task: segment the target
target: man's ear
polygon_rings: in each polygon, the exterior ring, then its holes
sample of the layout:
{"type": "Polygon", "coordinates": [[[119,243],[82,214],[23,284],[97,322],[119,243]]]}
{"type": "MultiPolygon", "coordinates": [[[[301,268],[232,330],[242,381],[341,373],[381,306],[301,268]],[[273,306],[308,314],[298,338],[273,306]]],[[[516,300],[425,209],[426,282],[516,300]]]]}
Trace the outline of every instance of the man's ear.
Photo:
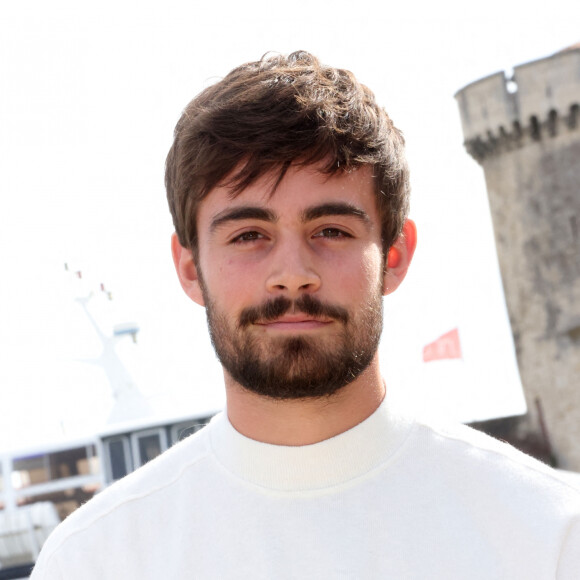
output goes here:
{"type": "Polygon", "coordinates": [[[173,259],[179,280],[184,291],[193,301],[202,306],[205,306],[197,269],[194,261],[192,251],[182,246],[179,241],[176,232],[171,237],[171,246],[173,259]]]}
{"type": "Polygon", "coordinates": [[[387,260],[384,277],[384,287],[383,294],[387,295],[393,292],[401,284],[405,277],[414,254],[417,242],[417,232],[415,223],[411,220],[406,220],[402,232],[389,249],[387,255],[387,260]]]}

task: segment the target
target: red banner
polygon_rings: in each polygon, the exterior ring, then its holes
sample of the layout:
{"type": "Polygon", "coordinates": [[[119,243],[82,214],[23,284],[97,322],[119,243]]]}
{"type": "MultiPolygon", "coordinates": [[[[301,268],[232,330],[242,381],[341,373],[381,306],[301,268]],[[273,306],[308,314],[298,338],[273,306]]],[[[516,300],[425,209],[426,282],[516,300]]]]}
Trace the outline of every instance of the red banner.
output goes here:
{"type": "Polygon", "coordinates": [[[456,328],[441,336],[433,342],[425,346],[423,350],[423,361],[428,362],[436,360],[451,359],[461,359],[462,355],[458,329],[456,328]]]}

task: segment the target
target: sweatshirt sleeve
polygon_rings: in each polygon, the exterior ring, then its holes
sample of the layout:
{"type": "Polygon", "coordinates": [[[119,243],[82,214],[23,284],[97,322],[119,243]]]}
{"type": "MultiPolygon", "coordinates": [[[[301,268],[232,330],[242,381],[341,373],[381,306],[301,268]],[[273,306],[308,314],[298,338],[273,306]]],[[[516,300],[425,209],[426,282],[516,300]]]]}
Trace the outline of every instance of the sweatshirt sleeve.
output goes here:
{"type": "Polygon", "coordinates": [[[576,580],[580,579],[580,516],[571,525],[566,535],[558,565],[557,580],[576,580]]]}
{"type": "Polygon", "coordinates": [[[42,550],[31,575],[29,580],[65,580],[65,578],[61,571],[58,560],[52,551],[50,553],[46,550],[42,550]]]}

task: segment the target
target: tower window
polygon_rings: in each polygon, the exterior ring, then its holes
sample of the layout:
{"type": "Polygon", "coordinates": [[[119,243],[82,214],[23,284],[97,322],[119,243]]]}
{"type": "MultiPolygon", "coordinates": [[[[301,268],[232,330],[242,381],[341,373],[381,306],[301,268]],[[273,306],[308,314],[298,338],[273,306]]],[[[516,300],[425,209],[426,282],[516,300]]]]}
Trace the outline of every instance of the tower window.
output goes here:
{"type": "Polygon", "coordinates": [[[552,109],[549,113],[548,118],[548,131],[549,135],[553,137],[557,134],[557,124],[558,116],[556,111],[552,109]]]}
{"type": "Polygon", "coordinates": [[[530,119],[530,127],[531,135],[532,139],[537,140],[539,140],[541,137],[540,129],[540,125],[536,116],[532,116],[530,119]]]}

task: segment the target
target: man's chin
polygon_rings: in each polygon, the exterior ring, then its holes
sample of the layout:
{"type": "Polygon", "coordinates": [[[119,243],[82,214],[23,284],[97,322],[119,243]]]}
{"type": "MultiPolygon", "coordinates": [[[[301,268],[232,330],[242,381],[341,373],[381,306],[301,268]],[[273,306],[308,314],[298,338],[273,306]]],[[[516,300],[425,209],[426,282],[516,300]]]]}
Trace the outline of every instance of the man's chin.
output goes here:
{"type": "Polygon", "coordinates": [[[328,398],[336,393],[347,384],[343,382],[336,384],[325,383],[318,380],[305,380],[304,375],[297,377],[288,376],[282,377],[278,377],[276,380],[265,382],[258,381],[254,379],[244,383],[238,381],[245,390],[261,396],[267,398],[278,401],[302,400],[328,398]]]}
{"type": "Polygon", "coordinates": [[[243,362],[238,359],[235,365],[228,370],[229,374],[245,389],[259,395],[278,400],[291,400],[327,397],[333,395],[343,387],[355,380],[366,367],[359,366],[358,361],[350,360],[347,355],[335,353],[331,355],[310,349],[301,351],[300,342],[292,345],[297,351],[278,354],[272,351],[267,357],[255,358],[246,358],[243,362]]]}
{"type": "Polygon", "coordinates": [[[262,357],[266,359],[281,357],[289,363],[294,360],[300,360],[307,359],[311,356],[316,357],[320,357],[324,351],[329,351],[337,347],[338,336],[313,336],[306,333],[297,333],[290,335],[273,336],[266,339],[258,339],[253,342],[254,348],[260,351],[262,357]]]}

